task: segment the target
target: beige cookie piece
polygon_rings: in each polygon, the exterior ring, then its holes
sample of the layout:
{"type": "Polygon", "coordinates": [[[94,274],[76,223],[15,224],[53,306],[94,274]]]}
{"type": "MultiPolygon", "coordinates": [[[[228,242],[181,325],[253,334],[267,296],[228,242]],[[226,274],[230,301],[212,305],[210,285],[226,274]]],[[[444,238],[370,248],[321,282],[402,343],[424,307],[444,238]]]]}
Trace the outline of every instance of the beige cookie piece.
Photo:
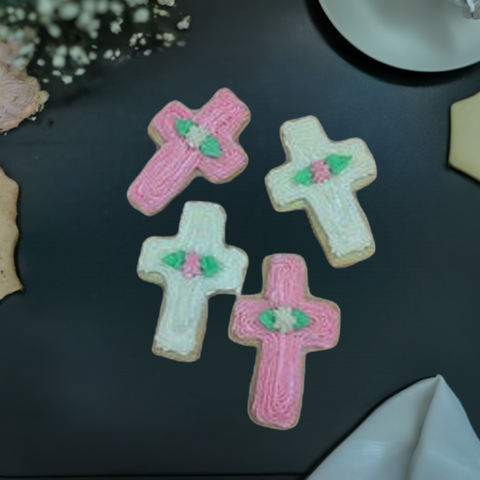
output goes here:
{"type": "Polygon", "coordinates": [[[449,163],[451,166],[480,181],[480,137],[479,133],[480,115],[480,92],[475,95],[455,103],[451,106],[451,137],[449,163]]]}
{"type": "Polygon", "coordinates": [[[19,280],[16,273],[14,261],[14,255],[15,247],[18,241],[19,235],[18,229],[16,225],[17,210],[18,186],[16,182],[6,176],[2,169],[0,169],[0,300],[6,296],[23,288],[19,280]]]}
{"type": "Polygon", "coordinates": [[[282,125],[280,132],[287,159],[285,164],[270,171],[266,178],[266,185],[273,205],[276,210],[282,212],[302,209],[306,211],[315,234],[321,245],[331,265],[338,268],[348,266],[369,258],[375,251],[375,242],[367,219],[357,200],[356,192],[370,184],[376,177],[376,166],[374,158],[365,143],[357,138],[335,143],[330,140],[316,117],[309,116],[287,122],[282,125]]]}

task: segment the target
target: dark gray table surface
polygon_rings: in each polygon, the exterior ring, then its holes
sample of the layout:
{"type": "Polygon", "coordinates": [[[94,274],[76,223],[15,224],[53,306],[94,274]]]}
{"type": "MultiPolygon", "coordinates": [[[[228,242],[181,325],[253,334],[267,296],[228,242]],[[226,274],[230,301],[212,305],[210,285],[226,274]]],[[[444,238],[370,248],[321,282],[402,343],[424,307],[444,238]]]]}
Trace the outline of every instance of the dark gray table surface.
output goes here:
{"type": "Polygon", "coordinates": [[[25,289],[0,303],[0,475],[5,476],[256,474],[291,475],[292,480],[307,474],[380,403],[399,390],[427,376],[442,374],[462,402],[476,431],[480,432],[478,368],[480,364],[480,184],[447,167],[450,104],[480,90],[480,66],[445,74],[415,74],[393,69],[372,61],[347,44],[333,29],[315,0],[182,0],[181,5],[195,19],[186,45],[106,70],[101,81],[85,86],[78,95],[55,94],[36,122],[28,122],[0,139],[0,166],[20,184],[18,267],[25,289]],[[302,415],[298,427],[285,432],[258,427],[247,416],[247,399],[256,351],[231,342],[226,334],[234,296],[215,296],[210,302],[209,320],[201,360],[187,365],[152,355],[151,346],[162,297],[162,289],[139,280],[135,270],[142,242],[148,237],[175,235],[184,203],[189,200],[218,202],[228,214],[226,240],[248,252],[250,264],[243,292],[252,295],[262,288],[261,267],[263,257],[275,253],[300,253],[307,261],[312,294],[337,302],[342,312],[342,332],[336,349],[308,355],[302,415]],[[358,194],[376,239],[377,253],[366,261],[346,269],[333,269],[327,262],[304,212],[278,213],[272,209],[264,184],[266,172],[285,161],[278,130],[283,121],[307,115],[317,115],[333,141],[358,136],[366,141],[378,164],[378,180],[358,194]],[[240,139],[251,160],[246,171],[230,183],[218,186],[198,178],[159,215],[147,219],[128,204],[125,191],[156,148],[145,132],[152,117],[169,101],[176,99],[195,109],[201,106],[221,87],[229,87],[251,108],[252,120],[240,139]]]}

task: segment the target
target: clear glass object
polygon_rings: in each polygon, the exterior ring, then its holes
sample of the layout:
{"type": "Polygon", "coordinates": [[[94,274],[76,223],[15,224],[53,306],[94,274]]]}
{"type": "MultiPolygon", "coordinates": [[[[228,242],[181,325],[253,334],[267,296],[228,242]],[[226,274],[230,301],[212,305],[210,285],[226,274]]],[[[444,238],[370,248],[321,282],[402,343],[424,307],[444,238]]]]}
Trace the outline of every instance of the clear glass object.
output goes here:
{"type": "Polygon", "coordinates": [[[480,0],[449,0],[453,3],[457,5],[462,7],[464,17],[470,19],[480,19],[480,0]]]}

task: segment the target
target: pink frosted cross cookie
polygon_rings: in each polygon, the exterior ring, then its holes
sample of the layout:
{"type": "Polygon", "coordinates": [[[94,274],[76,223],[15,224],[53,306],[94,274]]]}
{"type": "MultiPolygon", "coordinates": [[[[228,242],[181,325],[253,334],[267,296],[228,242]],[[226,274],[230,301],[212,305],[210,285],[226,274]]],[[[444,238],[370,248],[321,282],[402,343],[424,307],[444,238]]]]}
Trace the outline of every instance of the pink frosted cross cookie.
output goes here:
{"type": "Polygon", "coordinates": [[[293,428],[297,423],[300,415],[304,385],[305,355],[310,352],[333,348],[338,342],[340,327],[340,311],[337,305],[329,301],[314,297],[309,293],[306,264],[303,258],[297,255],[278,254],[266,258],[263,265],[264,289],[261,294],[253,296],[242,296],[235,303],[230,325],[229,336],[236,343],[258,347],[257,358],[250,390],[249,414],[254,422],[267,427],[279,429],[293,428]]]}
{"type": "Polygon", "coordinates": [[[213,183],[226,183],[242,172],[248,163],[248,157],[238,142],[238,137],[250,120],[250,113],[248,107],[236,97],[232,91],[225,88],[219,90],[207,104],[199,110],[191,110],[178,101],[171,102],[156,115],[149,127],[149,135],[159,147],[155,154],[129,188],[127,196],[132,206],[146,215],[153,215],[159,212],[197,176],[202,176],[213,183]]]}

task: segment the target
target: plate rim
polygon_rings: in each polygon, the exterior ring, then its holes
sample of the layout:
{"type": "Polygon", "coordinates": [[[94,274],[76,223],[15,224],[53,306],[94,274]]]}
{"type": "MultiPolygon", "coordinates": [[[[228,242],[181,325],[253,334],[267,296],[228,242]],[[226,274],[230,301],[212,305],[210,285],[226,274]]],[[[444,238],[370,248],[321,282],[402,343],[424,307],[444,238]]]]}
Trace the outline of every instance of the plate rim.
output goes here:
{"type": "Polygon", "coordinates": [[[459,63],[455,66],[440,69],[436,68],[416,68],[408,67],[392,62],[390,62],[373,54],[358,46],[354,40],[349,36],[347,32],[339,26],[335,18],[329,10],[328,4],[329,0],[319,0],[319,3],[326,16],[335,28],[351,45],[364,54],[373,59],[385,65],[406,71],[409,71],[423,73],[432,73],[449,72],[468,67],[480,62],[480,47],[478,50],[479,52],[478,59],[473,61],[459,63]]]}

